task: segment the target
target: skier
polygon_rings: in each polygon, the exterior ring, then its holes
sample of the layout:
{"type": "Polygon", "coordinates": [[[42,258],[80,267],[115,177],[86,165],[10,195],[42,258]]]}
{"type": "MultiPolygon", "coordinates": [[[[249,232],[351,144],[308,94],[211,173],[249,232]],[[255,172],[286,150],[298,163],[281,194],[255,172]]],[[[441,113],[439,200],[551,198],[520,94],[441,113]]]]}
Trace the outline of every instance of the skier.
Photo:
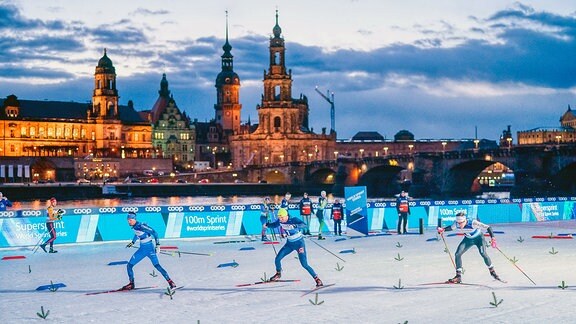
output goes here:
{"type": "Polygon", "coordinates": [[[307,193],[305,191],[303,194],[303,198],[300,200],[299,205],[300,214],[306,226],[304,227],[303,234],[306,235],[311,235],[309,227],[311,219],[312,209],[312,202],[307,193]]]}
{"type": "Polygon", "coordinates": [[[133,267],[145,257],[148,257],[156,269],[161,273],[168,283],[171,289],[176,287],[176,286],[169,276],[165,269],[159,264],[157,253],[159,251],[160,245],[157,232],[152,228],[146,224],[137,221],[135,212],[129,212],[127,216],[127,222],[133,229],[135,234],[131,242],[127,244],[127,248],[132,247],[137,240],[140,239],[140,245],[137,251],[132,256],[127,265],[127,271],[129,279],[129,283],[121,288],[123,290],[131,290],[135,288],[133,267]],[[155,247],[153,244],[152,239],[155,239],[155,247]]]}
{"type": "Polygon", "coordinates": [[[46,227],[51,237],[39,246],[45,252],[51,253],[55,253],[59,252],[53,249],[53,244],[56,239],[56,232],[54,224],[54,221],[61,220],[62,216],[65,212],[61,209],[56,209],[57,203],[57,199],[53,197],[48,201],[47,214],[46,227]],[[46,245],[50,245],[49,251],[46,250],[46,245]]]}
{"type": "Polygon", "coordinates": [[[269,220],[270,222],[270,215],[269,215],[272,211],[273,210],[273,206],[269,197],[265,197],[263,203],[261,207],[260,221],[262,225],[261,236],[261,240],[264,241],[269,241],[268,237],[266,235],[266,229],[264,226],[269,220]]]}
{"type": "Polygon", "coordinates": [[[328,201],[326,195],[326,191],[321,191],[321,195],[318,199],[318,208],[316,212],[316,215],[318,219],[319,225],[318,236],[318,240],[322,240],[326,239],[322,236],[322,230],[325,225],[324,218],[324,212],[325,208],[328,203],[328,201]]]}
{"type": "Polygon", "coordinates": [[[341,225],[344,213],[342,204],[341,204],[339,199],[337,198],[336,198],[332,206],[331,214],[331,218],[334,222],[334,235],[342,236],[342,230],[341,225]]]}
{"type": "Polygon", "coordinates": [[[489,257],[486,252],[484,234],[482,230],[486,230],[489,234],[491,238],[491,246],[496,249],[497,245],[492,228],[488,225],[482,223],[476,219],[472,220],[467,218],[464,212],[459,212],[456,216],[455,222],[449,226],[443,228],[438,226],[437,230],[440,235],[445,231],[449,231],[457,229],[465,233],[463,240],[459,244],[455,253],[456,272],[456,276],[448,280],[447,283],[461,283],[462,265],[462,255],[471,247],[475,245],[478,249],[480,254],[483,258],[485,263],[489,270],[492,277],[497,280],[501,280],[496,273],[489,257]]]}
{"type": "Polygon", "coordinates": [[[3,196],[3,194],[4,193],[0,192],[0,211],[6,211],[7,206],[8,207],[12,207],[12,203],[7,197],[3,196]]]}
{"type": "Polygon", "coordinates": [[[281,264],[281,260],[293,251],[297,251],[299,260],[303,268],[307,270],[314,279],[317,287],[323,286],[323,283],[313,269],[308,264],[304,237],[300,231],[300,228],[305,228],[306,224],[298,218],[290,218],[286,209],[280,208],[277,215],[278,219],[271,223],[267,223],[263,226],[272,228],[279,227],[283,228],[287,235],[287,240],[284,246],[280,250],[275,258],[276,273],[268,281],[276,281],[280,279],[282,269],[281,264]]]}

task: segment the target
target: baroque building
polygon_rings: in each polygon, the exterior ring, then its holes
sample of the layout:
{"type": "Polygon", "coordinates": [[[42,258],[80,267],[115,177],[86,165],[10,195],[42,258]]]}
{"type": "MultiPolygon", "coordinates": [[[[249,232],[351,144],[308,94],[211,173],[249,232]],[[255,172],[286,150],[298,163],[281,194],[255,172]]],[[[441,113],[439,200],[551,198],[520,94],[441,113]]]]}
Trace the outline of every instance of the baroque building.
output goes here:
{"type": "Polygon", "coordinates": [[[557,145],[576,142],[576,116],[569,105],[567,110],[560,118],[560,127],[540,127],[524,131],[517,131],[518,145],[537,145],[544,144],[557,145]]]}
{"type": "Polygon", "coordinates": [[[152,126],[152,145],[154,148],[154,157],[172,158],[174,166],[184,169],[188,169],[192,167],[194,163],[196,134],[195,129],[188,116],[179,109],[169,89],[169,84],[164,73],[160,85],[159,96],[153,107],[148,113],[148,118],[152,126]]]}
{"type": "Polygon", "coordinates": [[[112,62],[105,51],[95,70],[92,100],[90,104],[73,102],[55,101],[23,100],[14,95],[10,95],[5,99],[0,101],[1,106],[0,115],[1,126],[0,131],[0,156],[18,157],[31,156],[116,157],[131,157],[135,158],[152,156],[151,135],[151,128],[147,120],[143,119],[135,110],[131,101],[125,107],[118,104],[118,91],[116,87],[116,73],[112,62]]]}
{"type": "MultiPolygon", "coordinates": [[[[151,142],[152,129],[149,122],[135,110],[131,101],[125,106],[119,104],[115,68],[105,50],[95,69],[92,99],[90,103],[81,103],[65,101],[22,100],[13,94],[0,101],[0,156],[11,163],[24,165],[26,173],[33,173],[24,177],[36,180],[69,180],[78,177],[91,177],[100,178],[119,175],[120,171],[117,163],[103,162],[116,158],[120,159],[133,158],[143,159],[154,157],[151,142]],[[81,162],[69,165],[70,173],[62,173],[63,165],[54,158],[75,158],[81,162]]],[[[0,177],[4,178],[4,170],[2,165],[0,177]]],[[[11,172],[8,168],[8,178],[11,172]]]]}
{"type": "Polygon", "coordinates": [[[263,165],[288,162],[326,160],[333,158],[336,136],[336,132],[316,134],[309,129],[309,109],[307,97],[302,95],[298,99],[292,98],[292,72],[286,68],[286,48],[281,28],[278,23],[278,12],[276,12],[276,22],[269,43],[269,66],[268,71],[264,71],[263,82],[263,94],[260,103],[257,108],[259,122],[255,131],[250,127],[241,128],[238,133],[230,137],[230,144],[233,163],[236,168],[248,165],[263,165]]]}

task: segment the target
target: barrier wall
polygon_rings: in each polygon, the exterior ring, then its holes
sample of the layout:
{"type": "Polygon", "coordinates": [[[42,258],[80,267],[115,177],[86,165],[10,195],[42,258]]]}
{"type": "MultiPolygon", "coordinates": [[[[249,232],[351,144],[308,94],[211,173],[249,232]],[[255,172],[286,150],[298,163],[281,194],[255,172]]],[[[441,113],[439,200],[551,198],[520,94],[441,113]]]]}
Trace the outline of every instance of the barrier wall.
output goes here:
{"type": "MultiPolygon", "coordinates": [[[[139,221],[147,223],[157,231],[160,238],[184,238],[253,235],[259,235],[261,231],[260,216],[260,205],[214,205],[210,206],[135,206],[92,208],[86,207],[65,209],[66,213],[60,221],[54,222],[57,233],[56,244],[124,240],[130,240],[133,236],[133,232],[126,220],[126,213],[132,211],[137,213],[139,221]]],[[[576,219],[576,197],[549,197],[547,198],[450,200],[443,201],[415,200],[410,202],[409,228],[417,228],[422,217],[425,226],[436,226],[439,218],[446,224],[453,221],[456,213],[463,211],[487,224],[561,220],[576,219]]],[[[0,213],[0,248],[6,247],[33,246],[48,236],[45,223],[46,210],[8,210],[0,213]]],[[[369,201],[368,206],[368,223],[372,231],[395,229],[397,222],[396,201],[369,201]]],[[[331,204],[327,207],[324,217],[329,230],[333,230],[333,224],[329,217],[331,204]]],[[[299,213],[297,204],[290,204],[289,215],[298,217],[299,213]]],[[[319,225],[317,217],[313,217],[310,226],[311,232],[317,232],[319,225]]]]}

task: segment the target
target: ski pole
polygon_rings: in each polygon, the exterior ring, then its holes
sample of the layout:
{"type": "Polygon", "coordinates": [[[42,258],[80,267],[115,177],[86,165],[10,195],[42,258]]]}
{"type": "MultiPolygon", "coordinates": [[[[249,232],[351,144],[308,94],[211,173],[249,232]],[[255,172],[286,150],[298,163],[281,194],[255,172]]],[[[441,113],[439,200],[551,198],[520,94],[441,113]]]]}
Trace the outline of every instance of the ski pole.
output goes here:
{"type": "Polygon", "coordinates": [[[176,250],[172,250],[162,249],[161,247],[160,251],[169,253],[171,252],[175,254],[185,254],[192,255],[207,256],[211,256],[214,254],[212,253],[204,253],[192,252],[176,250]]]}
{"type": "Polygon", "coordinates": [[[267,229],[269,229],[272,233],[273,241],[270,242],[270,245],[272,245],[275,255],[277,256],[278,254],[274,245],[276,238],[275,240],[274,230],[270,228],[267,227],[267,229]]]}
{"type": "Polygon", "coordinates": [[[33,248],[33,254],[37,253],[36,252],[39,248],[40,243],[41,243],[44,238],[44,235],[40,235],[40,238],[33,248]]]}
{"type": "Polygon", "coordinates": [[[450,251],[444,237],[443,232],[439,234],[440,235],[444,244],[446,250],[449,255],[449,256],[454,267],[456,270],[456,266],[454,260],[450,251]]]}
{"type": "Polygon", "coordinates": [[[309,239],[309,241],[315,244],[332,255],[344,262],[346,262],[346,261],[335,254],[318,243],[314,241],[311,239],[309,239]]]}
{"type": "Polygon", "coordinates": [[[527,278],[535,285],[537,284],[522,270],[522,269],[505,254],[504,253],[500,248],[496,246],[495,248],[512,264],[527,278]]]}

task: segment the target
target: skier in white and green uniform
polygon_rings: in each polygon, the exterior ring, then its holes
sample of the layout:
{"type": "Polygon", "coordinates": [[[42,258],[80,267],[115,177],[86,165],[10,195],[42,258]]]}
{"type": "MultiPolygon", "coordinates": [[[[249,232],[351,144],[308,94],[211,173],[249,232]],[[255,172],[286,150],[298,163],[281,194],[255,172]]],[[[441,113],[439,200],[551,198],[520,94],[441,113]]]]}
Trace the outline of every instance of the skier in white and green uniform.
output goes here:
{"type": "Polygon", "coordinates": [[[455,222],[449,226],[443,228],[441,227],[437,228],[438,233],[441,234],[445,231],[451,231],[455,229],[458,229],[464,233],[464,237],[458,246],[455,254],[456,272],[456,276],[446,281],[449,283],[461,283],[462,265],[462,256],[470,247],[475,246],[478,248],[480,254],[483,258],[485,263],[494,279],[500,280],[499,276],[496,273],[490,259],[485,250],[485,243],[483,230],[487,231],[491,238],[491,247],[496,248],[497,246],[493,231],[490,226],[483,223],[475,219],[468,219],[464,213],[460,212],[456,216],[455,222]]]}

